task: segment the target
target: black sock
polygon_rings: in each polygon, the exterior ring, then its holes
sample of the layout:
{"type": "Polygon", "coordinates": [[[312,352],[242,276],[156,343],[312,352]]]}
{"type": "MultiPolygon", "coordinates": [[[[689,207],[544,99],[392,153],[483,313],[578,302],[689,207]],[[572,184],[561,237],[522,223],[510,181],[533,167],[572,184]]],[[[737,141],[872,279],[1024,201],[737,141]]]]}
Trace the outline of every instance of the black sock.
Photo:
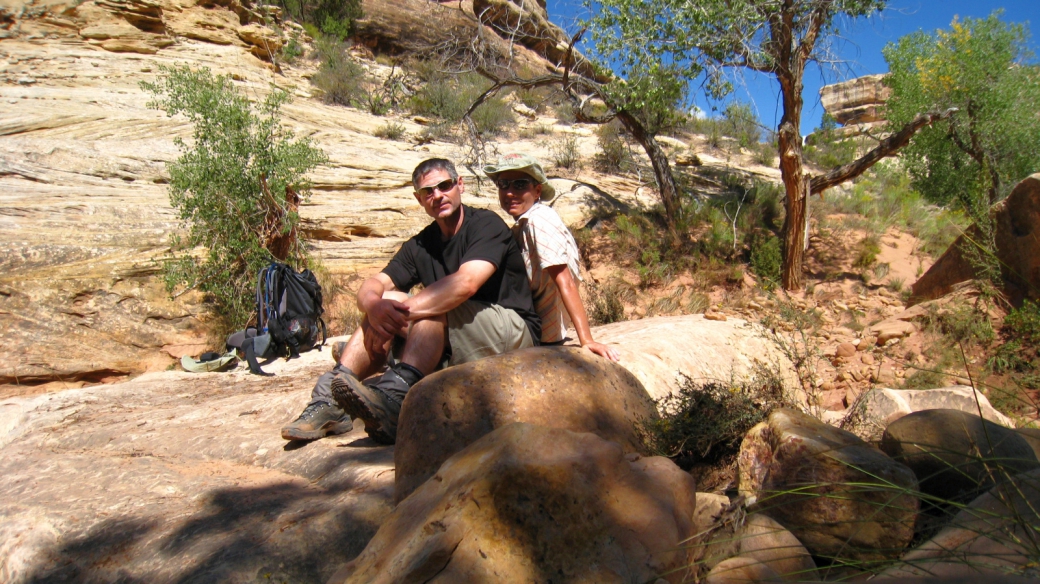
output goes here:
{"type": "Polygon", "coordinates": [[[393,370],[408,384],[409,388],[422,379],[424,376],[420,370],[406,363],[399,362],[393,366],[393,370]]]}

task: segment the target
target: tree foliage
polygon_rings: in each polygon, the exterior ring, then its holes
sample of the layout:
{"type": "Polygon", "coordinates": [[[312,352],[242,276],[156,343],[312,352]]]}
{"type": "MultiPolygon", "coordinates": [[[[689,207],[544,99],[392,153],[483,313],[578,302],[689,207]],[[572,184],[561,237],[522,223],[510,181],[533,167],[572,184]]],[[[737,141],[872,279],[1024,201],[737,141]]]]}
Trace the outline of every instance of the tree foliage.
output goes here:
{"type": "Polygon", "coordinates": [[[722,97],[732,90],[730,72],[734,69],[745,69],[774,76],[780,84],[783,114],[777,133],[781,172],[786,192],[787,220],[785,224],[783,286],[788,289],[800,289],[807,199],[810,189],[803,168],[800,126],[803,102],[803,77],[807,63],[819,58],[826,45],[822,40],[835,31],[835,19],[840,16],[855,18],[883,8],[886,0],[703,0],[696,2],[681,0],[598,0],[599,9],[590,23],[597,51],[604,61],[618,64],[623,77],[665,65],[689,83],[703,73],[707,75],[707,88],[714,97],[722,97]]]}
{"type": "Polygon", "coordinates": [[[1004,23],[998,10],[985,19],[967,18],[962,21],[954,19],[949,30],[938,30],[932,33],[915,32],[886,47],[883,52],[892,74],[885,80],[893,90],[887,105],[886,118],[894,125],[902,124],[924,109],[959,108],[956,115],[921,132],[903,155],[914,186],[935,203],[956,205],[977,216],[985,214],[989,205],[1006,195],[1017,181],[1040,169],[1040,70],[1026,63],[1028,31],[1025,25],[1004,23]]]}
{"type": "Polygon", "coordinates": [[[161,76],[153,83],[143,82],[142,87],[154,96],[149,106],[164,110],[169,115],[184,115],[193,126],[191,143],[174,139],[182,155],[168,166],[170,177],[170,200],[187,233],[172,236],[174,258],[164,264],[166,286],[171,292],[182,284],[213,295],[218,312],[237,328],[250,317],[253,304],[252,290],[259,269],[275,258],[300,268],[307,260],[306,252],[297,236],[298,204],[309,196],[306,173],[327,160],[326,155],[306,138],[296,140],[292,132],[279,123],[279,108],[291,99],[287,92],[274,88],[264,101],[255,106],[234,85],[230,76],[216,76],[207,68],[193,70],[187,66],[160,67],[161,76]]]}

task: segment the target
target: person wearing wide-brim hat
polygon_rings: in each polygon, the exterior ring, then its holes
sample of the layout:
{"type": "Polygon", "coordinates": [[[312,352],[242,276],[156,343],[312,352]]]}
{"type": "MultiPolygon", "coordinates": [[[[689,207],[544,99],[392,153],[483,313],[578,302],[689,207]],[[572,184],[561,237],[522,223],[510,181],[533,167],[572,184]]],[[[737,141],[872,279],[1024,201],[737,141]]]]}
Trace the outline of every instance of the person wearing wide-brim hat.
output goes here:
{"type": "Polygon", "coordinates": [[[613,361],[618,361],[620,356],[616,348],[594,341],[577,285],[581,279],[578,267],[579,252],[572,235],[557,213],[546,204],[554,198],[556,193],[536,158],[523,154],[514,153],[504,155],[495,163],[484,167],[485,174],[494,181],[498,189],[500,205],[516,222],[513,231],[522,252],[530,280],[536,310],[542,320],[541,345],[558,345],[565,341],[567,316],[574,325],[580,344],[594,353],[613,361]]]}

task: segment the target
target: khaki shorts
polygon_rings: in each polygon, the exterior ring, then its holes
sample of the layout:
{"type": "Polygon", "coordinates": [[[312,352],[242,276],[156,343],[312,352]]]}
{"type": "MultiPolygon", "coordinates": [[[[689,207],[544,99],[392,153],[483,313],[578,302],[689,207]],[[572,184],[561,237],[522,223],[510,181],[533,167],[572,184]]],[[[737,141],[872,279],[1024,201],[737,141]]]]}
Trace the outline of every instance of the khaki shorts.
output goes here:
{"type": "Polygon", "coordinates": [[[512,350],[534,346],[533,338],[524,320],[513,310],[494,304],[470,300],[465,302],[446,314],[451,355],[445,366],[456,365],[507,352],[512,350]]]}

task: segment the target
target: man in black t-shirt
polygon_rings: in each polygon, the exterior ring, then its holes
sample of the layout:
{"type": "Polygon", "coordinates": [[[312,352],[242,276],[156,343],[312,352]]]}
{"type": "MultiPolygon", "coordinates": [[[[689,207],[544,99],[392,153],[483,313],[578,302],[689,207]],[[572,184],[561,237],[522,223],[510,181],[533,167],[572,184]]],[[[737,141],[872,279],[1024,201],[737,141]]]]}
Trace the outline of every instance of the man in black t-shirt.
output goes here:
{"type": "Polygon", "coordinates": [[[404,244],[383,271],[363,283],[357,294],[357,305],[365,317],[344,349],[334,370],[320,377],[312,393],[312,400],[298,419],[281,429],[285,439],[314,439],[351,430],[353,417],[364,420],[368,434],[380,442],[393,443],[396,437],[397,419],[404,396],[414,383],[443,366],[458,364],[536,344],[542,327],[533,303],[523,257],[508,227],[496,213],[461,205],[464,183],[449,160],[429,159],[420,164],[411,175],[417,201],[435,221],[404,244]],[[389,369],[379,377],[364,383],[359,381],[377,372],[391,356],[389,369]],[[424,290],[410,297],[407,292],[420,283],[424,290]]]}

